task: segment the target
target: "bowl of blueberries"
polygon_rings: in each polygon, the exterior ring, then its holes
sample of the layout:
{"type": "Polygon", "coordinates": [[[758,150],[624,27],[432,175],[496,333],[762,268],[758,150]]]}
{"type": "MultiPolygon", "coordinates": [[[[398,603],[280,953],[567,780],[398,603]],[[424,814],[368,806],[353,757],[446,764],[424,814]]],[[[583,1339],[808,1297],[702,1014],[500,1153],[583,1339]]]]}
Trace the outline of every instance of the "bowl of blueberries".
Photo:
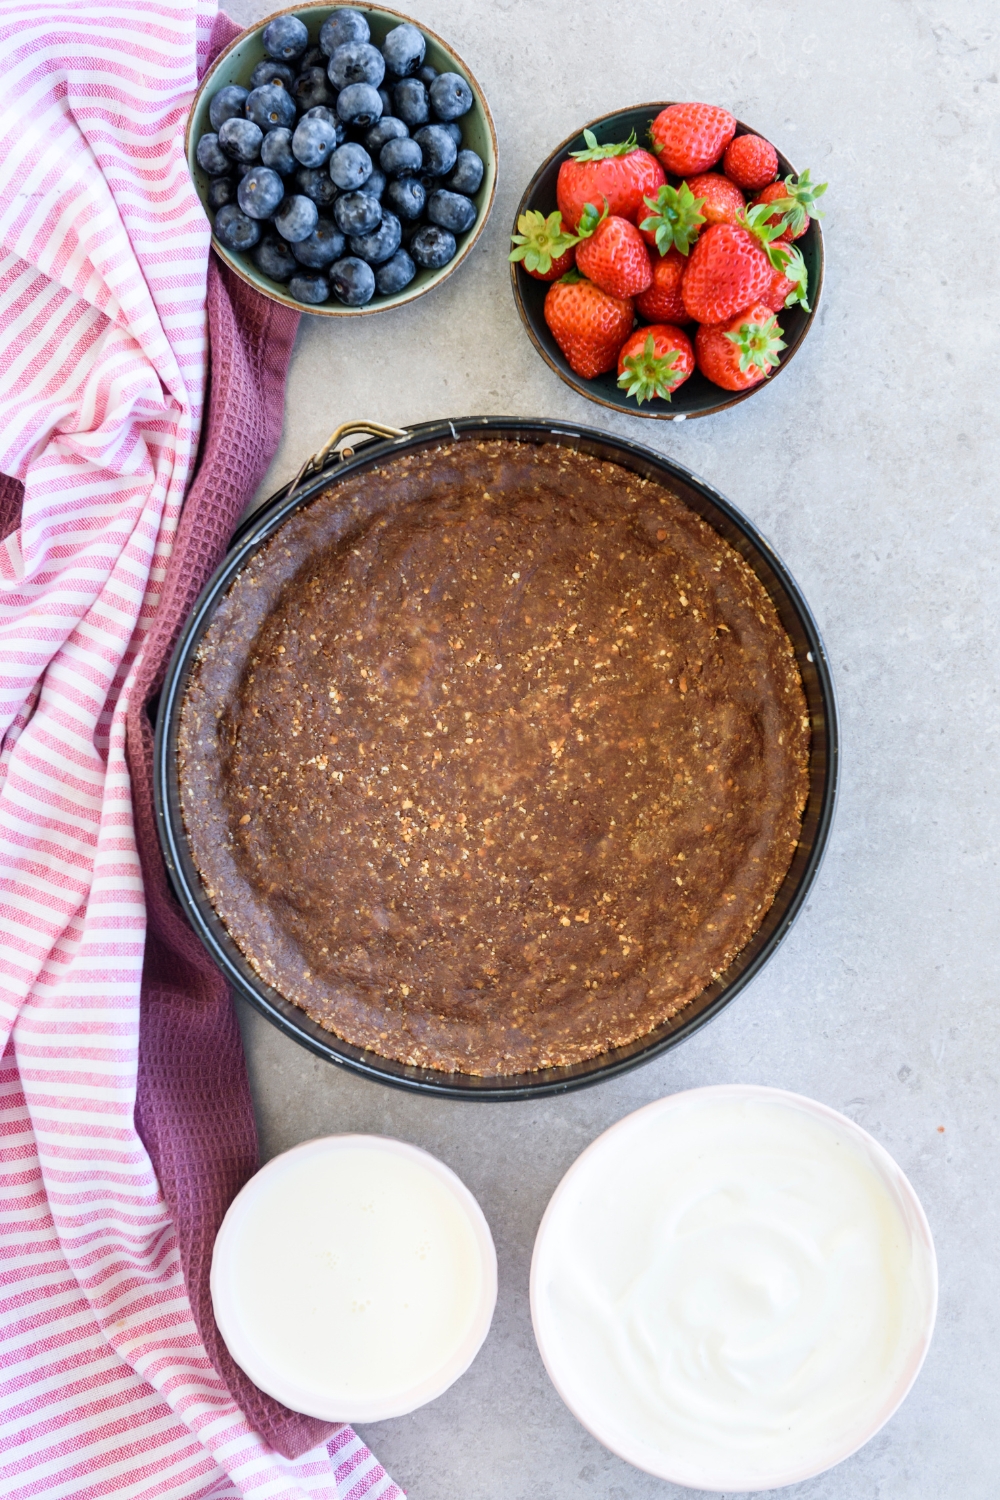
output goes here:
{"type": "Polygon", "coordinates": [[[300,310],[333,316],[358,315],[402,304],[432,289],[459,265],[480,235],[494,201],[497,167],[497,139],[486,100],[467,66],[441,38],[395,11],[308,4],[277,13],[236,39],[216,60],[195,95],[185,144],[189,169],[212,224],[214,248],[236,273],[268,297],[300,310]]]}

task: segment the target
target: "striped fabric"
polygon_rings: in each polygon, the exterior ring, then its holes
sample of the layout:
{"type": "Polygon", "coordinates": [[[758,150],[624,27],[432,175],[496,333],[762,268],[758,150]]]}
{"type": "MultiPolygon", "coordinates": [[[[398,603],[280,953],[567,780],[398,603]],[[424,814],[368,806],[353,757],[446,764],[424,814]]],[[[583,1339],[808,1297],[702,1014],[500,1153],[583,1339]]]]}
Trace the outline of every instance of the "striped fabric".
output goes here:
{"type": "Polygon", "coordinates": [[[253,1432],[207,1358],[185,1292],[174,1229],[134,1123],[144,908],[124,750],[124,715],[194,463],[205,382],[205,287],[209,232],[182,158],[183,125],[214,17],[214,0],[0,0],[0,470],[25,485],[21,528],[0,545],[0,1437],[0,1492],[6,1500],[234,1496],[388,1500],[402,1495],[350,1428],[296,1462],[279,1457],[253,1432]]]}

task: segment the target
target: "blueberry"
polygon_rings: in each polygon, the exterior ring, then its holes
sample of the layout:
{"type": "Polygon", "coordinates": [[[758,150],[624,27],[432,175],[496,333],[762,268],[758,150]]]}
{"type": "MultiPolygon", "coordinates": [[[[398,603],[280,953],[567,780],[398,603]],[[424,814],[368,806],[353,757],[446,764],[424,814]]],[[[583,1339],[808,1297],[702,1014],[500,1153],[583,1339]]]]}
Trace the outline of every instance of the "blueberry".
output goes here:
{"type": "Polygon", "coordinates": [[[196,159],[200,168],[211,176],[219,176],[230,173],[232,166],[231,158],[221,148],[219,138],[215,133],[206,133],[200,137],[196,150],[196,159]]]}
{"type": "Polygon", "coordinates": [[[206,198],[208,208],[214,212],[221,208],[225,205],[236,201],[237,193],[237,182],[230,176],[219,176],[213,178],[209,186],[206,198]]]}
{"type": "Polygon", "coordinates": [[[366,132],[364,144],[369,152],[376,156],[384,145],[392,139],[400,139],[409,135],[408,129],[404,122],[392,116],[383,116],[381,120],[366,132]]]}
{"type": "Polygon", "coordinates": [[[288,289],[291,296],[296,300],[310,305],[323,303],[328,300],[330,293],[330,287],[326,278],[321,274],[305,275],[300,273],[290,280],[288,289]]]}
{"type": "Polygon", "coordinates": [[[292,15],[279,15],[264,28],[261,39],[265,51],[269,57],[281,61],[288,61],[297,57],[304,53],[309,43],[308,32],[303,22],[292,15]]]}
{"type": "Polygon", "coordinates": [[[292,92],[298,107],[303,111],[308,111],[314,107],[324,105],[331,105],[335,102],[333,94],[329,87],[325,70],[321,67],[314,67],[305,70],[295,79],[292,92]]]}
{"type": "Polygon", "coordinates": [[[434,225],[423,225],[412,238],[409,245],[410,253],[417,264],[432,269],[440,268],[449,262],[455,255],[457,247],[454,235],[449,231],[434,225]]]}
{"type": "Polygon", "coordinates": [[[296,74],[286,64],[269,59],[265,59],[254,68],[250,78],[250,88],[254,89],[269,84],[275,84],[283,87],[291,94],[296,74]]]}
{"type": "Polygon", "coordinates": [[[368,152],[358,144],[349,142],[337,148],[330,157],[329,166],[330,177],[341,190],[348,192],[361,188],[371,176],[373,164],[368,152]]]}
{"type": "Polygon", "coordinates": [[[345,7],[335,9],[324,23],[320,31],[319,42],[324,53],[330,57],[339,46],[353,42],[364,43],[370,40],[370,29],[367,21],[360,11],[345,7]]]}
{"type": "Polygon", "coordinates": [[[296,243],[292,248],[295,259],[302,264],[313,269],[321,270],[343,255],[345,244],[345,238],[332,222],[326,219],[320,218],[313,233],[304,240],[296,243]]]}
{"type": "Polygon", "coordinates": [[[268,230],[251,253],[251,259],[258,270],[275,281],[286,282],[298,269],[298,263],[289,246],[281,237],[268,230]]]}
{"type": "Polygon", "coordinates": [[[429,117],[428,93],[424,84],[415,78],[406,78],[397,83],[392,91],[394,115],[402,120],[410,129],[414,129],[425,123],[429,117]]]}
{"type": "Polygon", "coordinates": [[[473,150],[463,149],[458,154],[455,169],[445,185],[450,191],[470,196],[477,192],[482,182],[484,171],[483,161],[473,150]]]}
{"type": "Polygon", "coordinates": [[[415,139],[407,137],[388,141],[379,154],[379,164],[389,177],[415,176],[421,171],[423,160],[421,148],[415,139]]]}
{"type": "Polygon", "coordinates": [[[378,92],[372,85],[361,83],[353,83],[344,88],[338,96],[336,105],[339,118],[347,125],[369,126],[377,122],[382,115],[382,101],[378,92]]]}
{"type": "Polygon", "coordinates": [[[253,167],[243,177],[238,186],[238,200],[240,208],[250,217],[259,220],[271,218],[284,196],[284,186],[278,173],[269,167],[263,165],[253,167]]]}
{"type": "Polygon", "coordinates": [[[430,222],[455,234],[463,233],[472,227],[476,220],[477,209],[470,199],[464,195],[439,189],[430,194],[427,201],[427,217],[430,222]]]}
{"type": "Polygon", "coordinates": [[[400,219],[408,222],[418,220],[424,210],[427,195],[423,186],[414,178],[404,178],[391,181],[385,191],[385,203],[400,219]]]}
{"type": "Polygon", "coordinates": [[[416,70],[416,77],[428,87],[438,75],[438,71],[428,63],[416,70]]]}
{"type": "Polygon", "coordinates": [[[366,42],[344,44],[336,49],[330,58],[327,71],[331,84],[339,90],[350,84],[365,83],[377,88],[382,82],[385,75],[385,61],[377,48],[366,42]]]}
{"type": "Polygon", "coordinates": [[[247,119],[233,118],[224,122],[220,129],[218,138],[219,144],[230,158],[240,162],[251,163],[258,159],[263,137],[263,133],[259,126],[247,119]]]}
{"type": "Polygon", "coordinates": [[[405,249],[399,249],[392,257],[377,268],[375,274],[376,288],[382,295],[390,295],[400,292],[415,278],[416,268],[412,259],[405,249]]]}
{"type": "Polygon", "coordinates": [[[457,145],[443,126],[435,124],[427,126],[417,132],[415,138],[423,151],[423,170],[432,177],[440,177],[451,171],[457,162],[457,145]]]}
{"type": "Polygon", "coordinates": [[[408,23],[402,23],[388,32],[382,44],[382,53],[387,67],[399,78],[405,77],[415,73],[424,60],[426,45],[424,37],[416,27],[408,23]]]}
{"type": "Polygon", "coordinates": [[[298,124],[292,137],[292,151],[298,162],[307,167],[318,167],[329,161],[336,145],[337,135],[336,128],[322,119],[314,117],[304,117],[298,124]]]}
{"type": "Polygon", "coordinates": [[[457,147],[461,148],[463,137],[461,127],[455,122],[445,122],[440,127],[447,132],[455,142],[457,147]]]}
{"type": "Polygon", "coordinates": [[[307,238],[315,228],[319,218],[317,205],[312,199],[302,195],[293,195],[285,199],[274,219],[275,227],[283,238],[293,243],[307,238]]]}
{"type": "Polygon", "coordinates": [[[303,118],[322,120],[334,127],[338,133],[337,145],[341,143],[345,134],[345,127],[336,114],[335,107],[325,106],[314,106],[305,113],[303,118]]]}
{"type": "Polygon", "coordinates": [[[429,89],[431,107],[440,121],[453,121],[464,115],[471,109],[473,102],[472,90],[464,78],[453,72],[440,73],[429,89]]]}
{"type": "Polygon", "coordinates": [[[339,196],[334,205],[334,218],[339,229],[346,235],[352,236],[365,234],[376,228],[381,221],[383,210],[379,200],[362,192],[355,192],[339,196]]]}
{"type": "Polygon", "coordinates": [[[349,256],[337,261],[330,267],[329,276],[332,289],[340,301],[349,306],[363,306],[370,301],[375,291],[375,276],[371,267],[364,261],[356,257],[349,256]]]}
{"type": "Polygon", "coordinates": [[[328,58],[320,46],[316,45],[309,48],[297,61],[297,66],[300,73],[308,68],[319,67],[325,71],[328,58]]]}
{"type": "Polygon", "coordinates": [[[292,150],[292,132],[287,128],[281,127],[268,132],[264,137],[261,147],[261,160],[265,165],[282,175],[287,175],[294,171],[298,164],[292,150]]]}
{"type": "Polygon", "coordinates": [[[252,91],[248,96],[245,107],[246,117],[265,131],[278,127],[290,127],[296,119],[296,104],[290,93],[279,84],[266,84],[252,91]]]}
{"type": "Polygon", "coordinates": [[[379,96],[383,106],[383,116],[392,114],[392,102],[390,92],[383,86],[378,89],[379,96]]]}
{"type": "Polygon", "coordinates": [[[381,200],[386,188],[387,180],[385,175],[379,168],[374,168],[367,181],[357,190],[381,200]]]}
{"type": "Polygon", "coordinates": [[[339,190],[330,178],[327,168],[301,168],[295,173],[294,183],[298,192],[313,200],[319,209],[330,209],[339,195],[339,190]]]}
{"type": "Polygon", "coordinates": [[[381,223],[376,230],[364,235],[351,237],[349,241],[351,253],[374,265],[380,264],[396,253],[401,243],[401,225],[399,219],[390,212],[384,212],[381,223]]]}
{"type": "Polygon", "coordinates": [[[226,119],[243,116],[245,102],[249,91],[237,85],[227,85],[216,92],[211,101],[209,109],[209,116],[213,131],[217,131],[226,119]]]}
{"type": "Polygon", "coordinates": [[[246,251],[252,248],[260,238],[260,229],[258,223],[246,215],[234,204],[230,203],[222,207],[216,216],[213,228],[214,235],[225,248],[235,251],[246,251]]]}

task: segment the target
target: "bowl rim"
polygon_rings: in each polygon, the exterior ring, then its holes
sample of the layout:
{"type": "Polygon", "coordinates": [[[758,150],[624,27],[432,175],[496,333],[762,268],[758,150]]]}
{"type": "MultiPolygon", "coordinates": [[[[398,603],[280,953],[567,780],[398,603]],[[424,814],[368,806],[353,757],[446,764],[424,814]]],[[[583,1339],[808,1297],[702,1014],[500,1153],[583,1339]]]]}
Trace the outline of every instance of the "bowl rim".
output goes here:
{"type": "MultiPolygon", "coordinates": [[[[573,391],[610,410],[644,419],[678,421],[693,420],[714,415],[737,405],[767,387],[790,363],[812,328],[822,293],[825,271],[825,251],[821,223],[815,218],[809,221],[815,228],[817,237],[818,273],[810,291],[811,309],[797,339],[768,378],[741,392],[725,392],[719,386],[720,400],[703,410],[686,412],[652,409],[652,403],[625,407],[593,391],[583,389],[584,378],[568,375],[554,360],[539,340],[524,305],[518,273],[520,262],[509,262],[512,291],[520,319],[531,342],[544,361],[573,391]]],[[[677,101],[659,101],[630,106],[605,113],[581,126],[550,153],[537,168],[523,193],[514,216],[511,234],[516,233],[519,219],[524,213],[540,178],[557,159],[587,130],[595,129],[622,115],[648,111],[655,115],[677,101]]],[[[760,134],[738,118],[736,125],[736,134],[760,134]]],[[[783,152],[779,152],[793,175],[800,175],[783,152]]]]}
{"type": "Polygon", "coordinates": [[[154,743],[153,786],[157,832],[171,887],[191,927],[229,984],[279,1030],[317,1055],[362,1076],[411,1091],[442,1098],[496,1102],[528,1100],[558,1095],[617,1077],[679,1045],[713,1019],[756,977],[782,942],[805,905],[825,855],[835,811],[839,776],[839,731],[835,689],[822,637],[808,604],[788,568],[750,520],[710,484],[671,456],[619,435],[584,425],[542,418],[479,416],[416,424],[401,436],[360,445],[351,458],[333,463],[292,494],[283,488],[235,530],[232,546],[203,589],[182,626],[159,695],[154,743]],[[217,604],[250,558],[297,509],[353,473],[382,461],[393,451],[463,436],[520,440],[611,447],[619,461],[641,473],[643,464],[663,481],[673,479],[704,502],[711,515],[701,514],[732,546],[737,536],[755,557],[754,572],[767,568],[786,597],[808,649],[796,654],[807,657],[822,715],[822,742],[816,753],[819,767],[816,822],[811,844],[779,921],[736,975],[699,1006],[699,997],[644,1038],[581,1063],[527,1073],[481,1077],[401,1064],[345,1042],[335,1033],[323,1029],[252,970],[209,902],[192,856],[181,813],[177,772],[177,728],[190,666],[217,604]]]}
{"type": "Polygon", "coordinates": [[[538,1351],[555,1390],[578,1422],[601,1444],[637,1468],[677,1485],[713,1492],[756,1493],[806,1481],[832,1469],[868,1443],[897,1412],[917,1381],[932,1340],[939,1301],[939,1275],[933,1238],[925,1210],[912,1183],[884,1145],[848,1116],[809,1096],[771,1086],[733,1083],[695,1087],[664,1096],[627,1114],[598,1135],[573,1161],[551,1195],[536,1233],[529,1275],[529,1298],[532,1326],[538,1351]],[[807,1465],[735,1482],[730,1475],[724,1485],[664,1468],[652,1468],[622,1441],[597,1430],[599,1423],[581,1416],[566,1393],[551,1365],[544,1334],[540,1335],[539,1286],[545,1238],[562,1200],[571,1193],[587,1159],[597,1154],[611,1136],[626,1132],[640,1119],[687,1106],[700,1099],[708,1101],[773,1101],[811,1116],[838,1130],[862,1150],[890,1192],[895,1192],[900,1213],[909,1228],[913,1244],[922,1256],[929,1296],[924,1323],[915,1336],[909,1362],[899,1384],[875,1410],[862,1438],[845,1440],[835,1456],[818,1467],[807,1465]]]}
{"type": "Polygon", "coordinates": [[[489,198],[481,211],[468,241],[458,254],[440,270],[441,274],[412,290],[408,288],[379,303],[353,308],[344,305],[306,304],[260,285],[218,241],[209,219],[212,250],[238,277],[259,294],[296,312],[328,317],[355,317],[389,311],[409,303],[439,286],[468,256],[484,230],[495,203],[499,171],[499,145],[493,117],[484,92],[474,74],[454,48],[430,28],[408,15],[382,4],[330,5],[324,0],[308,0],[305,4],[293,5],[270,13],[259,22],[245,28],[218,54],[206,71],[192,99],[185,126],[184,154],[195,192],[207,217],[207,210],[193,175],[193,150],[191,136],[195,113],[203,94],[219,67],[230,54],[251,36],[263,30],[272,20],[284,15],[299,15],[304,11],[356,8],[363,12],[377,11],[417,27],[425,37],[431,39],[461,67],[483,112],[488,130],[493,161],[493,175],[489,198]]]}
{"type": "Polygon", "coordinates": [[[241,1189],[228,1208],[215,1238],[210,1271],[210,1290],[214,1315],[227,1348],[238,1365],[260,1388],[295,1411],[327,1421],[372,1422],[404,1416],[442,1395],[471,1367],[489,1333],[496,1306],[498,1288],[496,1247],[480,1202],[453,1169],[428,1150],[392,1136],[361,1132],[344,1132],[309,1139],[271,1158],[241,1189]],[[264,1190],[297,1162],[359,1147],[380,1151],[416,1164],[446,1187],[472,1231],[482,1272],[480,1299],[463,1337],[444,1364],[405,1393],[352,1406],[342,1401],[325,1409],[322,1396],[271,1364],[241,1323],[229,1262],[237,1247],[244,1219],[264,1190]]]}

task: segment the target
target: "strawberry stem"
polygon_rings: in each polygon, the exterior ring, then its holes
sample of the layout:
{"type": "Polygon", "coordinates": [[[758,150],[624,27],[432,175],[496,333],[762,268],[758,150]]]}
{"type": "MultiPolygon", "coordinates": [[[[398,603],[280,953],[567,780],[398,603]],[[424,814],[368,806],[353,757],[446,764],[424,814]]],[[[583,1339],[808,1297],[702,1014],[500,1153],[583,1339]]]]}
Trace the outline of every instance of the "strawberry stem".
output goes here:
{"type": "Polygon", "coordinates": [[[634,396],[638,405],[657,397],[668,401],[672,400],[671,391],[682,381],[682,371],[674,369],[678,356],[677,349],[660,356],[656,355],[653,335],[648,335],[640,353],[625,358],[623,362],[623,372],[618,378],[617,384],[630,396],[634,396]]]}
{"type": "Polygon", "coordinates": [[[583,134],[587,149],[569,153],[573,159],[579,161],[592,161],[625,155],[636,149],[638,144],[634,129],[625,142],[599,145],[592,130],[584,129],[583,134]]]}
{"type": "Polygon", "coordinates": [[[769,376],[771,370],[779,364],[778,351],[787,347],[780,336],[783,331],[773,315],[763,323],[747,321],[737,331],[725,333],[725,337],[734,343],[740,351],[740,370],[745,374],[754,369],[761,370],[765,376],[769,376]]]}
{"type": "Polygon", "coordinates": [[[564,228],[561,213],[557,210],[545,217],[539,211],[530,210],[518,218],[518,233],[511,237],[515,248],[510,252],[509,261],[522,262],[529,272],[540,272],[543,276],[550,270],[553,262],[557,260],[578,242],[578,237],[569,234],[564,228]]]}
{"type": "Polygon", "coordinates": [[[686,256],[706,219],[699,211],[705,200],[695,198],[688,184],[683,181],[677,190],[667,184],[660,187],[655,198],[646,197],[643,201],[653,212],[639,224],[642,230],[655,233],[656,246],[662,256],[673,246],[686,256]]]}

